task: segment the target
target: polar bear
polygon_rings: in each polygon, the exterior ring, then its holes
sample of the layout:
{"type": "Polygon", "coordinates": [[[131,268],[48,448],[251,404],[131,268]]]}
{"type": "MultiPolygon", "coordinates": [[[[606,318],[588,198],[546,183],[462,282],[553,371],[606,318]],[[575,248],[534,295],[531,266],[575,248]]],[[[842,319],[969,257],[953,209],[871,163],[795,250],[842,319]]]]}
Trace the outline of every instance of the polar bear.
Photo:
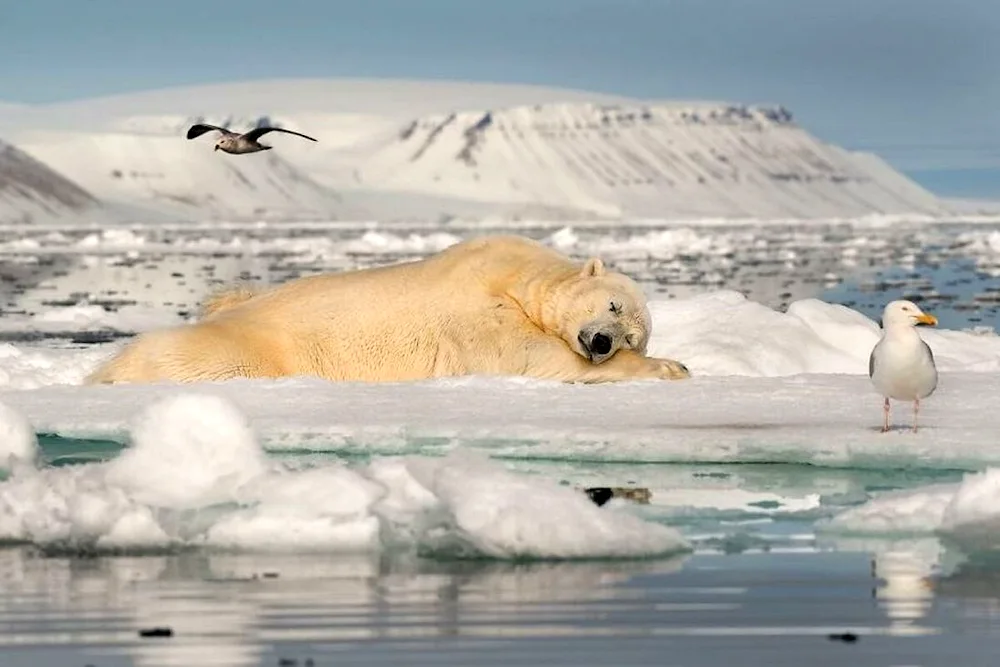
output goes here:
{"type": "Polygon", "coordinates": [[[425,259],[388,266],[299,278],[259,292],[242,287],[208,298],[198,322],[140,335],[84,381],[89,384],[168,381],[185,382],[309,375],[336,381],[405,381],[472,374],[519,375],[560,381],[593,383],[642,379],[681,379],[689,376],[688,369],[678,361],[645,356],[652,321],[641,289],[628,276],[608,270],[600,259],[592,258],[581,265],[533,240],[511,236],[488,236],[465,241],[425,259]]]}

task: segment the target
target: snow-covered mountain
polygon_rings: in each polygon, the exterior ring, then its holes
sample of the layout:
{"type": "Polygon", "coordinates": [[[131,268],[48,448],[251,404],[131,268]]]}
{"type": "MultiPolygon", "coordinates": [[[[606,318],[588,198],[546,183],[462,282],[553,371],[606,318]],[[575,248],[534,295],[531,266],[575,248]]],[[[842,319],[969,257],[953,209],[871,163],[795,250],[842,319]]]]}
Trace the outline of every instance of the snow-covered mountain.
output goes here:
{"type": "Polygon", "coordinates": [[[945,213],[946,205],[873,155],[850,152],[813,137],[782,108],[705,102],[660,103],[575,91],[531,87],[440,82],[343,80],[255,82],[159,91],[36,108],[18,115],[17,142],[24,150],[103,198],[190,217],[231,218],[379,218],[463,216],[576,218],[663,217],[809,218],[887,213],[945,213]],[[318,144],[280,133],[264,137],[276,150],[242,157],[213,152],[211,135],[189,142],[183,135],[189,125],[200,120],[242,131],[266,122],[318,137],[318,144]]]}
{"type": "Polygon", "coordinates": [[[31,222],[35,221],[66,218],[95,208],[100,204],[90,193],[42,163],[10,144],[0,140],[0,223],[31,222]]]}
{"type": "Polygon", "coordinates": [[[277,150],[258,154],[249,158],[214,152],[210,135],[199,141],[184,140],[185,131],[194,121],[247,129],[270,121],[265,117],[249,119],[194,117],[185,119],[176,127],[144,128],[142,118],[115,119],[121,129],[108,131],[32,131],[21,137],[22,145],[36,157],[111,201],[152,208],[178,216],[191,218],[272,219],[331,218],[350,211],[334,190],[318,183],[304,171],[286,160],[277,150]]]}
{"type": "Polygon", "coordinates": [[[936,213],[943,209],[937,198],[893,171],[875,156],[852,153],[818,140],[796,125],[785,108],[728,105],[602,104],[577,103],[540,105],[441,114],[414,119],[362,161],[358,182],[380,189],[397,189],[497,202],[522,201],[577,208],[601,216],[672,217],[683,216],[760,217],[810,217],[908,212],[936,213]]]}

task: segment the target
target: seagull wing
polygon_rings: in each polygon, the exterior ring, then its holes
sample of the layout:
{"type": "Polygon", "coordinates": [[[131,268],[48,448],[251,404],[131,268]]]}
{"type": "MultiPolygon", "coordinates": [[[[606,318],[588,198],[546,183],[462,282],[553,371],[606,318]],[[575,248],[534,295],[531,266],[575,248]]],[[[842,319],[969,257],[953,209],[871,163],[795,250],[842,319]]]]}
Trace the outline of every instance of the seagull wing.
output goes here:
{"type": "Polygon", "coordinates": [[[235,133],[225,128],[207,124],[202,124],[198,123],[191,126],[188,131],[186,137],[190,140],[202,135],[210,131],[218,131],[227,135],[234,135],[235,133]]]}
{"type": "Polygon", "coordinates": [[[932,366],[936,366],[934,356],[932,350],[926,342],[922,341],[923,347],[927,354],[931,362],[932,366]]]}
{"type": "Polygon", "coordinates": [[[251,141],[255,141],[265,134],[271,132],[282,132],[298,136],[315,142],[318,140],[312,137],[296,132],[280,128],[270,127],[258,127],[246,132],[243,136],[251,141]]]}
{"type": "Polygon", "coordinates": [[[935,390],[937,386],[938,382],[938,374],[934,357],[933,353],[930,347],[926,342],[922,341],[925,350],[927,354],[930,361],[931,366],[933,370],[933,380],[932,385],[930,390],[931,392],[935,390]]]}
{"type": "Polygon", "coordinates": [[[868,369],[869,377],[871,378],[873,377],[876,365],[875,349],[873,349],[870,355],[869,360],[868,369]]]}

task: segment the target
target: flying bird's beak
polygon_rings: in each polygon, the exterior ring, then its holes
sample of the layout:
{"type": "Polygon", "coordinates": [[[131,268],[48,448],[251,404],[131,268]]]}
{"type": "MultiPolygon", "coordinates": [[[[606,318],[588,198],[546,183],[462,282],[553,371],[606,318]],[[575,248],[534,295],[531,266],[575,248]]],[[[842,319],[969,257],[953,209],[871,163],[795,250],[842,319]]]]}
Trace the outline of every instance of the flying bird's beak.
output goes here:
{"type": "Polygon", "coordinates": [[[930,314],[923,313],[917,316],[916,315],[917,324],[924,324],[932,326],[935,326],[939,323],[936,317],[930,314]]]}

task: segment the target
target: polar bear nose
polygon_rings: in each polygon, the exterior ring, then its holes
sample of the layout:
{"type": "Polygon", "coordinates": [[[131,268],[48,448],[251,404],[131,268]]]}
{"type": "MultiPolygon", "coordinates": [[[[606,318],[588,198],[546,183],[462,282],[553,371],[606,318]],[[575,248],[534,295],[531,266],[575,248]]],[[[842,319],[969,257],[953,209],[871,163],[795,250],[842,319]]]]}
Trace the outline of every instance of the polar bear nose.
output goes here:
{"type": "Polygon", "coordinates": [[[593,336],[590,346],[591,352],[597,355],[606,355],[611,351],[612,345],[612,341],[610,337],[602,333],[598,333],[593,336]]]}

